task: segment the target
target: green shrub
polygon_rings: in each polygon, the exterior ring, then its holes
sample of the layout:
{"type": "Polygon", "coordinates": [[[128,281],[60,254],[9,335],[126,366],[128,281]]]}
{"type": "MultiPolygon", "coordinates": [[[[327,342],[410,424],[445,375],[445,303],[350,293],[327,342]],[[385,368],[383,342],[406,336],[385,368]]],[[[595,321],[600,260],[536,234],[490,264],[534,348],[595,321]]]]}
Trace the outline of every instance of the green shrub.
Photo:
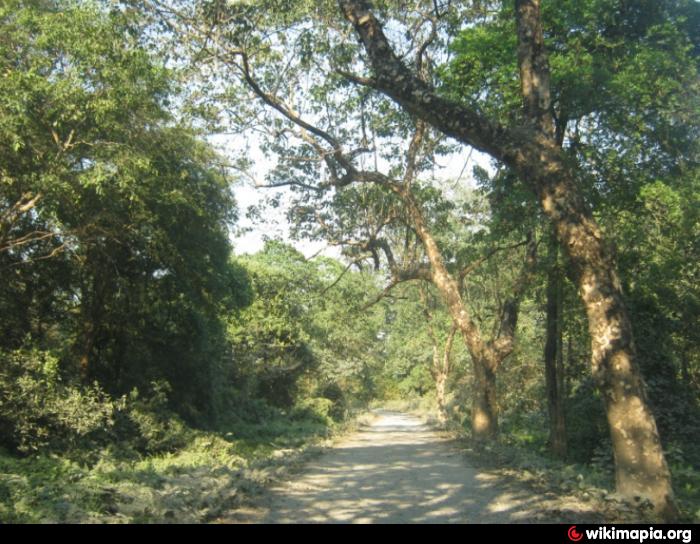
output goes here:
{"type": "Polygon", "coordinates": [[[156,454],[173,452],[185,446],[192,438],[192,432],[182,420],[168,409],[168,395],[170,388],[167,382],[160,381],[151,383],[151,389],[143,396],[136,388],[129,394],[116,415],[115,433],[122,448],[126,450],[131,449],[141,454],[156,454]]]}
{"type": "Polygon", "coordinates": [[[318,397],[311,397],[313,398],[303,399],[296,404],[291,415],[292,419],[297,420],[309,419],[325,425],[330,425],[334,422],[331,416],[334,407],[334,403],[330,399],[318,397]]]}
{"type": "Polygon", "coordinates": [[[65,451],[79,447],[88,447],[106,438],[106,432],[112,427],[118,403],[111,400],[97,385],[81,388],[63,382],[59,374],[58,358],[48,352],[31,348],[0,353],[0,445],[16,453],[30,453],[45,449],[65,451]]]}
{"type": "Polygon", "coordinates": [[[342,388],[336,383],[330,383],[318,389],[317,396],[330,400],[333,403],[329,414],[334,421],[342,421],[348,416],[348,400],[342,388]]]}
{"type": "Polygon", "coordinates": [[[244,398],[237,403],[232,409],[231,414],[239,421],[257,423],[261,423],[273,419],[278,416],[279,410],[269,405],[264,399],[248,398],[244,398]]]}
{"type": "Polygon", "coordinates": [[[28,454],[42,451],[73,452],[80,450],[87,452],[112,443],[123,453],[154,454],[174,451],[186,445],[193,437],[184,422],[167,408],[168,383],[156,381],[143,397],[135,388],[128,396],[113,400],[96,385],[81,386],[64,382],[60,376],[58,359],[49,352],[32,349],[0,353],[0,445],[15,453],[28,454]]]}

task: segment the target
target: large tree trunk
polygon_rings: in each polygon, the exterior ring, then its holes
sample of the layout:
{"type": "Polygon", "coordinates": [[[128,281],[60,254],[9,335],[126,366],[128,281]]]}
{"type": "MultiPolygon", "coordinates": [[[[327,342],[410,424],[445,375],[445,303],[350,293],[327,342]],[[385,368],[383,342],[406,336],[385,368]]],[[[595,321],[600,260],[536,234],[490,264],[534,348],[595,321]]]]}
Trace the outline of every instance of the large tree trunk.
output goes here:
{"type": "Polygon", "coordinates": [[[576,187],[575,176],[566,163],[555,135],[551,111],[548,57],[544,43],[539,0],[515,0],[518,35],[518,59],[524,110],[536,133],[517,149],[508,150],[504,156],[517,170],[523,180],[529,180],[569,257],[573,270],[573,274],[586,310],[592,346],[592,373],[604,398],[615,458],[617,491],[628,497],[641,496],[651,498],[659,512],[668,517],[675,517],[676,513],[668,468],[663,453],[655,420],[649,408],[641,375],[637,366],[631,323],[624,303],[616,264],[599,227],[576,187]]]}
{"type": "Polygon", "coordinates": [[[473,393],[471,421],[472,419],[472,435],[475,440],[481,442],[494,439],[498,433],[498,409],[496,383],[496,375],[490,364],[485,360],[473,359],[475,389],[473,393]]]}
{"type": "Polygon", "coordinates": [[[592,372],[605,400],[616,463],[617,490],[628,497],[641,496],[651,499],[659,513],[670,519],[676,515],[670,477],[661,446],[655,420],[649,408],[642,379],[637,367],[630,320],[624,304],[615,263],[608,251],[601,232],[577,187],[576,177],[563,153],[554,140],[550,118],[548,64],[541,23],[539,0],[515,0],[518,29],[518,54],[525,112],[531,123],[522,127],[504,127],[484,116],[477,110],[438,95],[435,89],[412,74],[395,53],[366,0],[338,0],[341,10],[354,27],[365,48],[373,74],[372,79],[363,81],[392,98],[408,112],[427,122],[445,134],[489,154],[509,166],[531,187],[554,226],[560,243],[570,260],[573,276],[586,310],[592,345],[592,372]]]}
{"type": "MultiPolygon", "coordinates": [[[[577,195],[571,193],[571,183],[560,181],[540,190],[541,201],[545,210],[552,219],[559,239],[568,252],[574,279],[585,308],[591,340],[591,367],[593,376],[604,399],[615,459],[616,480],[618,492],[627,497],[645,497],[654,502],[657,512],[672,519],[676,514],[669,472],[664,456],[654,416],[649,407],[643,381],[637,365],[630,319],[624,303],[614,261],[605,246],[600,230],[590,216],[574,213],[573,206],[566,209],[553,203],[559,199],[559,204],[577,202],[577,195]]],[[[546,172],[556,172],[560,165],[546,160],[545,156],[532,170],[538,171],[540,179],[548,179],[546,172]]]]}
{"type": "Polygon", "coordinates": [[[562,308],[561,304],[562,286],[561,272],[558,265],[558,244],[556,238],[552,237],[549,246],[549,257],[546,292],[546,339],[544,352],[545,374],[548,407],[549,425],[549,438],[548,443],[550,451],[557,457],[564,458],[567,452],[562,366],[562,327],[561,318],[562,308]]]}

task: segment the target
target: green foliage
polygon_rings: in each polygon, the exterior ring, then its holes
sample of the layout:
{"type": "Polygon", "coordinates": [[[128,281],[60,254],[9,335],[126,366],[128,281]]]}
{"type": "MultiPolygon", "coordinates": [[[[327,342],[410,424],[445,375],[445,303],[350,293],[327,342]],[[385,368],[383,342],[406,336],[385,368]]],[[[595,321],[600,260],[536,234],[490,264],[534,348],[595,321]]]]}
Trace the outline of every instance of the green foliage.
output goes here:
{"type": "Polygon", "coordinates": [[[633,242],[620,249],[620,261],[627,280],[631,310],[636,317],[635,331],[639,339],[640,360],[650,388],[651,399],[657,410],[660,427],[665,438],[681,440],[700,426],[700,414],[695,377],[698,369],[697,353],[700,342],[696,329],[691,324],[700,312],[700,294],[697,283],[699,250],[697,240],[700,233],[698,219],[698,185],[696,173],[689,172],[681,179],[658,180],[643,186],[638,196],[638,212],[621,214],[613,220],[623,238],[633,242]]]}
{"type": "Polygon", "coordinates": [[[246,383],[252,397],[266,400],[270,405],[289,408],[293,405],[299,378],[316,364],[308,345],[309,337],[305,327],[309,298],[318,286],[312,273],[312,266],[308,266],[302,255],[285,246],[275,243],[268,243],[264,251],[244,261],[247,266],[255,296],[251,305],[230,321],[229,334],[233,348],[233,356],[237,362],[234,380],[246,383]]]}
{"type": "Polygon", "coordinates": [[[152,455],[173,452],[184,447],[191,439],[192,433],[182,420],[168,408],[168,398],[167,394],[170,388],[167,382],[154,382],[145,396],[135,388],[125,397],[122,409],[116,414],[114,434],[118,441],[120,453],[128,455],[132,452],[144,455],[152,455]]]}
{"type": "Polygon", "coordinates": [[[331,399],[323,398],[313,397],[304,399],[297,403],[294,407],[292,414],[292,419],[306,419],[318,422],[325,425],[330,425],[333,420],[331,414],[334,408],[334,403],[331,399]]]}
{"type": "Polygon", "coordinates": [[[254,297],[252,303],[229,320],[228,333],[236,365],[231,368],[230,382],[236,391],[233,396],[264,400],[269,405],[287,410],[300,406],[298,402],[327,400],[332,403],[328,411],[322,415],[341,420],[351,402],[368,400],[371,395],[370,375],[380,343],[377,337],[380,324],[376,311],[363,316],[353,304],[348,305],[347,300],[362,302],[375,288],[372,278],[344,270],[338,262],[321,258],[308,261],[300,253],[279,242],[268,242],[262,252],[241,259],[251,280],[254,297]]]}
{"type": "MultiPolygon", "coordinates": [[[[0,6],[0,382],[0,504],[0,521],[209,521],[270,478],[250,475],[336,429],[355,407],[377,399],[398,401],[401,408],[434,407],[433,349],[444,345],[452,320],[431,288],[404,283],[373,306],[386,279],[377,242],[386,241],[400,266],[426,264],[402,200],[383,184],[367,183],[329,188],[334,153],[317,149],[266,105],[249,99],[249,89],[227,74],[212,76],[207,47],[191,36],[159,59],[153,45],[167,38],[129,1],[109,11],[102,2],[8,1],[0,6]],[[238,216],[226,167],[195,127],[218,125],[230,116],[245,130],[258,123],[262,153],[279,158],[266,181],[291,185],[289,215],[294,237],[343,242],[345,263],[322,257],[308,259],[288,244],[271,241],[258,254],[233,258],[229,234],[238,216]],[[205,78],[179,87],[183,55],[190,52],[205,78]]],[[[550,53],[553,104],[563,147],[577,169],[581,191],[615,245],[639,355],[680,498],[690,504],[700,502],[695,437],[700,431],[700,244],[700,170],[698,166],[700,8],[689,0],[622,3],[612,0],[543,2],[545,41],[550,53]]],[[[357,70],[358,49],[338,24],[336,2],[172,2],[203,24],[216,23],[221,38],[249,51],[253,73],[264,89],[283,89],[294,107],[353,151],[357,168],[380,165],[397,181],[407,172],[403,158],[415,123],[389,99],[326,71],[327,66],[357,70]]],[[[572,283],[564,282],[562,336],[569,452],[566,466],[546,458],[546,409],[542,371],[544,278],[542,263],[520,307],[517,345],[498,375],[504,459],[552,468],[567,489],[610,484],[612,463],[602,403],[589,377],[589,338],[572,283]]],[[[435,159],[453,148],[430,132],[411,187],[452,273],[484,259],[464,280],[463,298],[483,331],[494,331],[522,261],[521,250],[490,252],[542,230],[533,197],[510,171],[475,170],[476,189],[451,187],[434,180],[435,159]]],[[[512,2],[449,3],[429,52],[432,59],[448,59],[434,74],[444,95],[466,102],[507,125],[522,122],[512,2]]],[[[448,412],[463,425],[469,420],[472,375],[464,346],[456,341],[448,383],[448,412]]],[[[397,45],[419,44],[425,29],[389,2],[377,2],[377,13],[395,26],[416,30],[397,45]]],[[[242,146],[227,163],[250,166],[250,150],[242,146]]]]}
{"type": "Polygon", "coordinates": [[[218,166],[219,158],[192,127],[175,121],[168,109],[175,92],[174,74],[144,48],[129,12],[105,12],[100,5],[80,2],[56,8],[51,2],[34,4],[11,2],[0,9],[1,40],[0,129],[4,144],[0,148],[0,266],[11,278],[0,290],[0,312],[13,318],[2,321],[2,348],[15,349],[28,343],[48,348],[59,358],[62,375],[88,383],[96,381],[115,399],[135,388],[146,390],[154,380],[166,380],[171,387],[170,406],[189,421],[202,424],[215,418],[215,373],[227,350],[222,316],[250,302],[250,290],[245,272],[230,260],[229,229],[237,215],[229,184],[218,166]]]}
{"type": "Polygon", "coordinates": [[[111,401],[99,387],[95,386],[81,388],[64,382],[59,375],[58,359],[50,353],[34,350],[17,350],[0,353],[0,444],[18,453],[28,454],[43,450],[61,451],[74,450],[77,446],[90,447],[105,439],[106,434],[114,423],[115,412],[120,409],[120,403],[111,401]]]}

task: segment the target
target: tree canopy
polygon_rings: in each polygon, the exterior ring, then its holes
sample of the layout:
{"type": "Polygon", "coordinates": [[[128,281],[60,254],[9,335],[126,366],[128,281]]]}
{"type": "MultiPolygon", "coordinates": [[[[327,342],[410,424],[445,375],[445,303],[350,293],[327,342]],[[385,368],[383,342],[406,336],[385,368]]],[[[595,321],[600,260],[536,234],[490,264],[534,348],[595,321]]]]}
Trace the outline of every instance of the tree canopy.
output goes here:
{"type": "Polygon", "coordinates": [[[8,0],[0,8],[0,335],[0,444],[13,458],[61,453],[99,464],[99,452],[126,443],[122,455],[131,458],[178,452],[195,432],[209,432],[224,441],[308,423],[327,430],[370,404],[418,398],[435,413],[439,424],[461,428],[479,449],[503,443],[590,468],[626,498],[648,498],[656,516],[678,520],[700,498],[699,458],[690,438],[700,431],[700,268],[700,36],[700,4],[691,0],[469,1],[266,0],[233,2],[222,0],[73,0],[69,2],[8,0]],[[244,212],[264,232],[266,218],[284,213],[289,235],[252,250],[237,246],[236,231],[244,212]],[[236,195],[256,189],[258,203],[240,211],[236,195]],[[322,242],[329,250],[310,256],[299,249],[302,241],[322,242]]]}

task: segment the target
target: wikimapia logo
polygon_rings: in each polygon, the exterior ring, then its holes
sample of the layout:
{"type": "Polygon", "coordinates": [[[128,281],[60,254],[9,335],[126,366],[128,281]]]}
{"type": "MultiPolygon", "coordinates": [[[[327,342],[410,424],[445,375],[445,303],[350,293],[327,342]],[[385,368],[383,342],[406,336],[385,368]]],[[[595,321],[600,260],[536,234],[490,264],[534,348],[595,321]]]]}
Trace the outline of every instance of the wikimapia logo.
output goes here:
{"type": "Polygon", "coordinates": [[[686,544],[692,541],[692,529],[655,529],[652,526],[647,529],[618,529],[614,527],[607,527],[601,526],[596,529],[586,529],[582,532],[578,531],[575,525],[568,528],[567,535],[570,541],[575,542],[581,541],[584,537],[584,532],[587,540],[630,540],[642,543],[648,540],[678,540],[686,544]]]}
{"type": "Polygon", "coordinates": [[[567,533],[570,540],[576,542],[580,541],[583,537],[583,534],[578,532],[575,525],[569,528],[568,533],[567,533]]]}

